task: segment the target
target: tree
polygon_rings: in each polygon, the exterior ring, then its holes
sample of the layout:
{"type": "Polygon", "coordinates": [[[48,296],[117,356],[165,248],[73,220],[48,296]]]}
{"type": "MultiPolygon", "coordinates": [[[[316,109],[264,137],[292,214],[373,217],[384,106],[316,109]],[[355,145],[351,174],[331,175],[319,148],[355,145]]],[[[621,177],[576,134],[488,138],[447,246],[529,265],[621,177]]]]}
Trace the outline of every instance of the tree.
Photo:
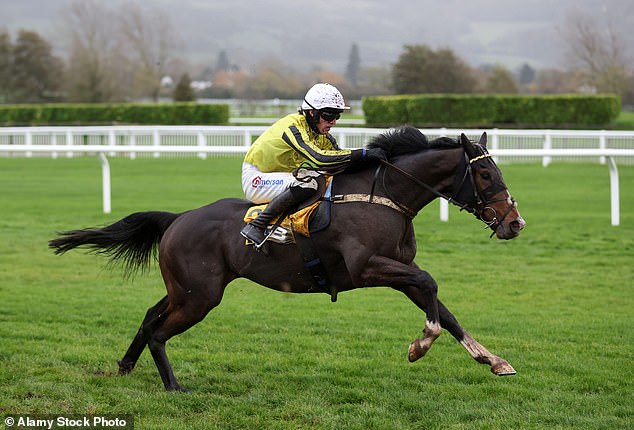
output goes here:
{"type": "Polygon", "coordinates": [[[474,91],[477,83],[468,65],[454,54],[448,47],[434,51],[426,45],[406,45],[397,62],[393,67],[392,72],[393,86],[396,93],[404,94],[421,93],[466,93],[474,91]]]}
{"type": "Polygon", "coordinates": [[[612,23],[602,24],[598,22],[596,18],[582,12],[576,12],[568,16],[562,35],[567,45],[569,55],[575,67],[579,68],[584,74],[588,84],[592,85],[600,92],[612,92],[620,95],[624,93],[627,86],[627,74],[628,62],[626,50],[626,42],[612,23]]]}
{"type": "Polygon", "coordinates": [[[161,88],[161,80],[165,75],[178,39],[172,30],[168,17],[159,11],[142,9],[134,3],[123,3],[120,9],[111,9],[108,2],[101,2],[94,0],[73,0],[64,16],[70,41],[69,88],[70,98],[75,101],[94,102],[121,101],[146,97],[158,100],[161,88]]]}
{"type": "Polygon", "coordinates": [[[111,10],[105,8],[101,3],[94,0],[75,1],[70,4],[67,11],[64,15],[65,25],[70,41],[70,49],[68,73],[68,92],[70,101],[91,102],[103,102],[124,100],[130,85],[129,81],[131,74],[121,53],[119,39],[114,36],[112,26],[116,20],[111,10]]]}
{"type": "Polygon", "coordinates": [[[361,65],[358,45],[355,43],[353,43],[350,52],[345,74],[346,80],[353,86],[357,86],[359,82],[359,78],[360,66],[361,65]]]}
{"type": "Polygon", "coordinates": [[[10,37],[6,30],[0,30],[0,103],[9,102],[12,85],[12,45],[10,37]]]}
{"type": "Polygon", "coordinates": [[[195,97],[194,92],[191,86],[191,80],[188,74],[186,73],[180,76],[180,78],[174,90],[173,95],[173,100],[176,102],[183,102],[194,101],[195,97]]]}
{"type": "Polygon", "coordinates": [[[156,102],[160,93],[160,80],[166,73],[168,62],[172,59],[172,55],[176,48],[177,40],[168,16],[158,9],[142,9],[134,3],[129,2],[121,11],[119,16],[120,28],[127,51],[127,55],[137,73],[136,78],[137,83],[145,94],[149,95],[156,102]]]}
{"type": "Polygon", "coordinates": [[[518,88],[514,76],[508,69],[500,65],[498,65],[488,72],[485,92],[500,94],[505,93],[518,93],[518,88]]]}
{"type": "Polygon", "coordinates": [[[217,57],[215,72],[229,72],[231,68],[231,65],[227,54],[225,50],[221,50],[218,55],[218,59],[217,57]]]}
{"type": "Polygon", "coordinates": [[[531,66],[526,63],[524,63],[521,67],[519,71],[518,78],[520,85],[525,85],[529,84],[534,81],[536,75],[535,71],[531,66]]]}
{"type": "Polygon", "coordinates": [[[15,44],[12,50],[12,65],[11,70],[13,101],[20,102],[41,102],[54,100],[59,97],[59,93],[63,71],[63,61],[52,54],[52,46],[35,32],[20,30],[15,44]]]}
{"type": "Polygon", "coordinates": [[[243,79],[235,83],[235,96],[246,99],[289,98],[297,98],[307,90],[298,79],[293,70],[276,58],[272,57],[262,59],[256,66],[254,73],[247,79],[243,79]]]}

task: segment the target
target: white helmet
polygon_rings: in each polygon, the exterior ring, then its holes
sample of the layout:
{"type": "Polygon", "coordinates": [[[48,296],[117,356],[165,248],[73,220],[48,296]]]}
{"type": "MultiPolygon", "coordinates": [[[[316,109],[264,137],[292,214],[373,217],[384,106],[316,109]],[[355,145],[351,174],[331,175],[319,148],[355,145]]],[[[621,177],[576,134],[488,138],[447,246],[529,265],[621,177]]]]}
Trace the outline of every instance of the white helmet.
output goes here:
{"type": "Polygon", "coordinates": [[[318,110],[327,108],[343,110],[347,110],[351,107],[345,106],[345,102],[343,97],[339,90],[333,85],[326,83],[318,83],[309,89],[304,98],[301,108],[303,110],[317,109],[318,110]]]}

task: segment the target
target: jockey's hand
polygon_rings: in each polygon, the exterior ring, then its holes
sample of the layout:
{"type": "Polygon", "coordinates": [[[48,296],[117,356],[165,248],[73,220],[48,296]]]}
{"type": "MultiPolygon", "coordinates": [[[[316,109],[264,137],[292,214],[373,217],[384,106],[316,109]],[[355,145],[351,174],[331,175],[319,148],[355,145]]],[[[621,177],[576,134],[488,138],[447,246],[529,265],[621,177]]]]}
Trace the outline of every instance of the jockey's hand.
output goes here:
{"type": "Polygon", "coordinates": [[[365,150],[363,158],[365,160],[387,160],[387,155],[385,150],[381,148],[371,148],[365,150]]]}

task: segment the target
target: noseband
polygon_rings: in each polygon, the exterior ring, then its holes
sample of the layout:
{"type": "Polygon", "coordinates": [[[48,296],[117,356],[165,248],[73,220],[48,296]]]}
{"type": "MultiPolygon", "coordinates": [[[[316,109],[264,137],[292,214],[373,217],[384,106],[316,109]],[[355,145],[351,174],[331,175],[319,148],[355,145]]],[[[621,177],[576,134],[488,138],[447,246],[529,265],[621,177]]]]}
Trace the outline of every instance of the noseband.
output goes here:
{"type": "Polygon", "coordinates": [[[374,182],[372,188],[372,195],[373,195],[376,182],[381,170],[383,170],[382,183],[383,181],[383,187],[389,198],[407,214],[413,214],[412,219],[416,213],[392,198],[385,183],[385,178],[387,169],[382,168],[385,167],[390,169],[405,177],[420,187],[425,189],[437,196],[445,199],[449,202],[463,210],[473,214],[478,219],[485,223],[485,228],[491,228],[493,231],[490,237],[494,236],[497,229],[516,205],[516,201],[511,197],[511,204],[500,218],[495,208],[488,206],[494,203],[506,200],[507,199],[492,199],[496,194],[507,189],[500,180],[486,188],[481,190],[477,186],[472,167],[473,163],[480,160],[491,157],[487,151],[471,160],[465,150],[464,154],[465,166],[465,172],[460,181],[455,183],[451,198],[393,164],[383,159],[375,174],[374,182]],[[453,197],[459,195],[467,182],[469,178],[473,195],[473,201],[462,202],[453,197]],[[486,211],[493,211],[493,216],[489,222],[484,219],[484,215],[486,211]]]}
{"type": "Polygon", "coordinates": [[[506,200],[505,198],[493,199],[493,196],[507,189],[501,181],[493,183],[488,187],[482,190],[478,188],[475,182],[472,165],[475,162],[492,156],[485,150],[482,154],[471,159],[470,160],[465,150],[464,157],[466,166],[465,173],[460,183],[453,194],[454,197],[459,194],[468,176],[471,183],[471,187],[473,192],[473,204],[465,203],[461,203],[452,197],[448,199],[448,201],[472,214],[484,223],[486,228],[492,228],[491,238],[495,234],[497,229],[508,215],[512,209],[517,206],[515,199],[510,197],[511,203],[500,219],[496,210],[488,205],[506,200]],[[484,220],[484,215],[486,211],[492,211],[493,215],[490,221],[484,220]]]}

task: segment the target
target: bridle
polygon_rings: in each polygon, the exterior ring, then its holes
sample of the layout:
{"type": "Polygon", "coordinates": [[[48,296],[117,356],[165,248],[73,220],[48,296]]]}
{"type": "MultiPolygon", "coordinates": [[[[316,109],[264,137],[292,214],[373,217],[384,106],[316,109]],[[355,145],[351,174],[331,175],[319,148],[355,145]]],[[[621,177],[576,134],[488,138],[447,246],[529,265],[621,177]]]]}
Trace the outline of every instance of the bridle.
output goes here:
{"type": "Polygon", "coordinates": [[[465,165],[463,174],[460,181],[455,182],[451,197],[441,192],[388,161],[382,160],[375,173],[370,198],[370,202],[374,193],[376,183],[382,171],[382,185],[388,198],[408,216],[412,218],[418,213],[393,198],[386,184],[387,169],[395,171],[418,186],[425,189],[437,196],[445,199],[450,203],[472,214],[484,223],[486,228],[491,228],[493,231],[490,237],[494,236],[497,229],[512,210],[518,203],[511,197],[512,203],[499,218],[497,210],[489,205],[506,200],[506,198],[493,199],[493,196],[507,189],[502,181],[497,181],[484,189],[479,189],[475,181],[472,164],[492,156],[483,148],[483,154],[470,158],[464,151],[464,159],[465,165]],[[467,183],[467,178],[471,186],[472,198],[468,201],[462,201],[457,198],[463,191],[464,187],[467,183]],[[490,221],[486,221],[484,216],[487,211],[494,212],[490,221]]]}

